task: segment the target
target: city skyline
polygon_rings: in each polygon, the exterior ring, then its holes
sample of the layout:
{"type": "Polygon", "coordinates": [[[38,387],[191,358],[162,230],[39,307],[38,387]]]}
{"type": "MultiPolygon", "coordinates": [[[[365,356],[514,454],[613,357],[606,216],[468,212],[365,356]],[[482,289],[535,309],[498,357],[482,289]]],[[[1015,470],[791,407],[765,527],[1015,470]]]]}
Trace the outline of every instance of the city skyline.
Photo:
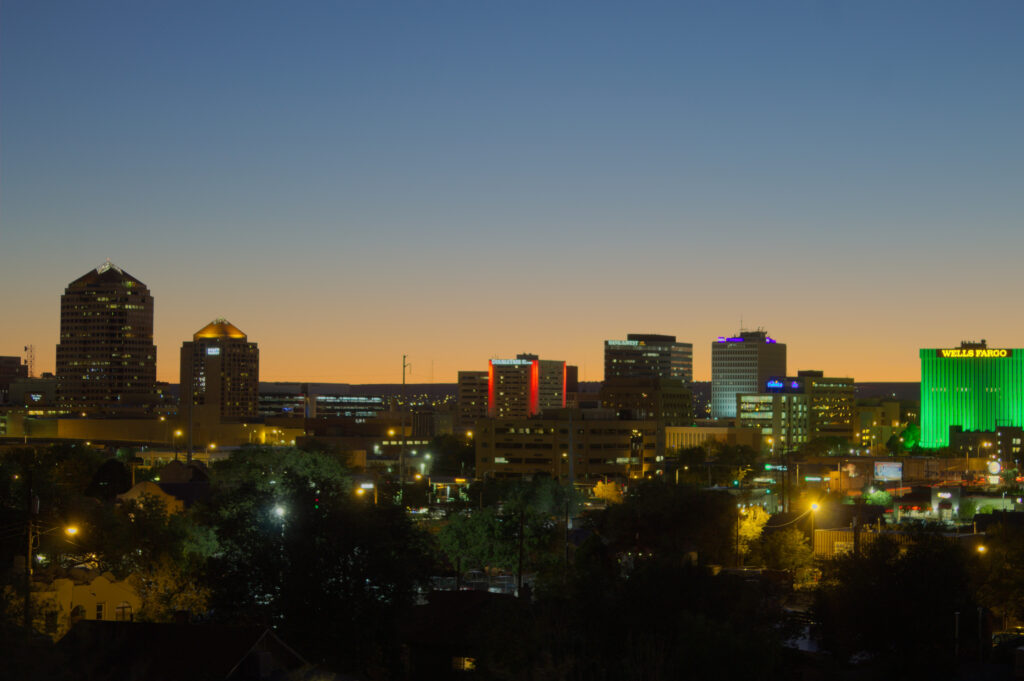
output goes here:
{"type": "Polygon", "coordinates": [[[488,359],[529,352],[579,365],[581,380],[602,380],[603,341],[635,333],[669,334],[694,345],[694,378],[709,380],[711,343],[719,336],[761,326],[788,345],[790,371],[812,369],[861,381],[919,380],[918,350],[984,338],[997,347],[1022,346],[1024,324],[1008,314],[1020,291],[1013,253],[1024,247],[1019,191],[1024,47],[1016,37],[1024,6],[938,3],[925,6],[865,2],[841,7],[794,4],[627,8],[603,3],[420,6],[315,3],[299,8],[271,3],[236,5],[3,4],[0,20],[0,356],[34,345],[37,372],[55,370],[60,294],[68,283],[108,258],[147,284],[154,298],[158,380],[177,381],[177,350],[201,324],[226,316],[260,345],[263,380],[398,383],[403,353],[414,364],[409,381],[455,383],[457,371],[485,368],[488,359]]]}

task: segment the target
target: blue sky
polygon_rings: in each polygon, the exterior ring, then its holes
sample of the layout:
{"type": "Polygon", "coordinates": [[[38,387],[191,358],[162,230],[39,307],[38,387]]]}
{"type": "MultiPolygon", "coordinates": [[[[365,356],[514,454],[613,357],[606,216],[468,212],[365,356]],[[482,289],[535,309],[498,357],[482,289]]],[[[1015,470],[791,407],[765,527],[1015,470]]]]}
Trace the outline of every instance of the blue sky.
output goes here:
{"type": "Polygon", "coordinates": [[[984,336],[999,345],[1021,347],[1024,326],[1014,315],[1021,288],[1016,270],[1022,244],[1024,5],[1009,2],[577,3],[483,2],[5,2],[0,13],[0,354],[16,354],[31,341],[42,369],[52,369],[60,293],[68,282],[108,257],[150,285],[156,299],[160,377],[175,381],[179,343],[215,316],[226,316],[261,344],[265,378],[365,382],[398,379],[403,352],[415,358],[420,379],[453,380],[455,371],[527,350],[581,364],[588,379],[600,380],[601,341],[634,332],[672,333],[694,343],[698,377],[706,374],[710,340],[739,326],[763,326],[789,345],[791,369],[816,368],[865,380],[916,379],[918,348],[984,336]]]}

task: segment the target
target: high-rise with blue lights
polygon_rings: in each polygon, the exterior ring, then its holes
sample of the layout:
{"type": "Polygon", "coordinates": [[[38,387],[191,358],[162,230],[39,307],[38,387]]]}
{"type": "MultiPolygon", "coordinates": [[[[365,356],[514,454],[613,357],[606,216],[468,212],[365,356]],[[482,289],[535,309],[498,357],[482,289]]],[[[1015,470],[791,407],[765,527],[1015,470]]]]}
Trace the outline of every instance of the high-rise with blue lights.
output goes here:
{"type": "Polygon", "coordinates": [[[786,346],[772,338],[763,330],[751,331],[741,331],[737,336],[720,337],[713,342],[711,350],[712,360],[711,418],[735,418],[737,414],[737,394],[759,393],[770,377],[786,375],[786,346]]]}

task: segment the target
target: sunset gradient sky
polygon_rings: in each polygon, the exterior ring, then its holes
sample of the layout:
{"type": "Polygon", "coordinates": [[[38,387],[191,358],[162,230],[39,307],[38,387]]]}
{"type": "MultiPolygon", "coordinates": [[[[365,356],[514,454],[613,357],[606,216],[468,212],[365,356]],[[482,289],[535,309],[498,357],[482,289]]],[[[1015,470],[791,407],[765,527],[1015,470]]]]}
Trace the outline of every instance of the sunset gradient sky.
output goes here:
{"type": "Polygon", "coordinates": [[[919,380],[917,350],[982,337],[997,346],[1024,347],[1021,258],[1024,241],[1024,2],[988,2],[412,2],[4,1],[0,15],[0,354],[16,355],[33,343],[39,371],[53,371],[63,287],[107,258],[148,284],[155,297],[159,379],[177,382],[179,345],[212,318],[225,316],[260,345],[263,380],[399,382],[402,353],[410,355],[413,382],[451,382],[459,369],[483,369],[488,358],[528,351],[580,365],[583,380],[602,379],[602,341],[632,332],[669,333],[694,344],[696,378],[710,378],[710,342],[717,336],[760,325],[789,347],[789,370],[813,368],[862,380],[919,380]]]}

